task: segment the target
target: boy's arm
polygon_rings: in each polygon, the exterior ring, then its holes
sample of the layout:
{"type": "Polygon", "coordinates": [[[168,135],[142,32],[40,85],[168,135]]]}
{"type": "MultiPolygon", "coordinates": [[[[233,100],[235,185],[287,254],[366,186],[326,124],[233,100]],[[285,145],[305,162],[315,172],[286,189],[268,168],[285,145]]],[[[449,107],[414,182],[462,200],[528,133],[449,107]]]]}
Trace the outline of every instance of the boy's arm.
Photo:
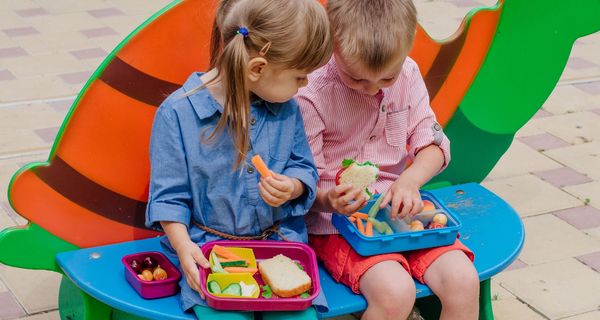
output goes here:
{"type": "MultiPolygon", "coordinates": [[[[434,173],[430,176],[423,171],[423,168],[417,168],[414,170],[428,177],[423,184],[440,172],[447,166],[450,160],[450,142],[444,133],[442,127],[437,121],[430,104],[429,97],[426,87],[417,65],[413,62],[413,67],[409,78],[413,80],[409,93],[408,138],[407,142],[409,146],[409,156],[413,163],[420,161],[434,161],[437,159],[431,159],[431,151],[417,159],[418,154],[430,147],[435,150],[441,151],[442,163],[434,173]]],[[[437,152],[432,153],[437,155],[437,152]]]]}

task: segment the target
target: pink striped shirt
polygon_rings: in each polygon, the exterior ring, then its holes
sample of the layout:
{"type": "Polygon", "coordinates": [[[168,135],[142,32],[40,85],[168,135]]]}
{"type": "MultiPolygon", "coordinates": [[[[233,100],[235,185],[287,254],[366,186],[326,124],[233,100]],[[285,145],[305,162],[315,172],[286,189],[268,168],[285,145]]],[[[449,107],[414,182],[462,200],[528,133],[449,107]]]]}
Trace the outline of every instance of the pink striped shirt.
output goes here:
{"type": "MultiPolygon", "coordinates": [[[[320,177],[318,187],[325,190],[335,187],[335,175],[340,168],[343,159],[354,159],[360,162],[368,160],[379,165],[380,169],[379,180],[369,189],[384,193],[404,170],[408,159],[412,160],[419,150],[432,144],[438,144],[444,152],[445,159],[444,168],[450,160],[449,141],[441,129],[429,104],[428,93],[415,61],[407,57],[398,80],[392,86],[383,89],[374,96],[358,92],[346,86],[339,78],[333,57],[328,64],[310,74],[308,85],[299,91],[296,98],[300,106],[308,139],[320,177]]],[[[331,213],[310,211],[306,217],[309,233],[314,234],[332,234],[337,232],[331,221],[331,213]]]]}

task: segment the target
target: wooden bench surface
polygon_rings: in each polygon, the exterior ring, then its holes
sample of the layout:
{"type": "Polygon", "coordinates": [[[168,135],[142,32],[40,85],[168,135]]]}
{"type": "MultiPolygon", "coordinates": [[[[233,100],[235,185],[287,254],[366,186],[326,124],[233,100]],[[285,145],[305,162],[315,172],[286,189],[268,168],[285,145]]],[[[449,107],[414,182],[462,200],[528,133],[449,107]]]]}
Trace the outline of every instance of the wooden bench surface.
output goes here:
{"type": "MultiPolygon", "coordinates": [[[[505,201],[478,184],[471,183],[432,190],[433,194],[459,216],[463,225],[460,232],[461,240],[475,252],[475,265],[481,280],[485,280],[507,267],[518,255],[524,242],[524,230],[519,216],[505,201]]],[[[80,288],[91,296],[108,305],[120,310],[151,319],[196,319],[192,314],[183,313],[179,307],[178,296],[152,300],[146,300],[137,295],[124,278],[121,258],[126,254],[145,251],[162,251],[157,237],[152,239],[141,240],[66,252],[57,255],[58,263],[68,277],[80,288]]],[[[335,282],[324,269],[320,268],[321,284],[329,305],[329,310],[317,310],[322,319],[364,310],[367,304],[362,296],[354,294],[346,287],[335,282]]],[[[433,294],[427,286],[417,283],[417,297],[423,297],[433,294]]]]}

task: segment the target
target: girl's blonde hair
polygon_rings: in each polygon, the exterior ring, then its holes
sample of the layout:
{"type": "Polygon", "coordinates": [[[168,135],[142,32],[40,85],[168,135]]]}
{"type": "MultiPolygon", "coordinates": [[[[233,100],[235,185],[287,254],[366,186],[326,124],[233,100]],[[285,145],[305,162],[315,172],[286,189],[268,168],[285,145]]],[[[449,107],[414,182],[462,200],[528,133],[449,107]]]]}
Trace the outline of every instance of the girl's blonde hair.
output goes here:
{"type": "Polygon", "coordinates": [[[204,142],[213,142],[223,131],[227,125],[238,153],[234,168],[243,164],[249,147],[248,128],[250,109],[250,92],[247,85],[247,64],[251,57],[260,55],[270,63],[288,69],[296,69],[310,72],[325,64],[332,54],[333,43],[326,11],[316,0],[222,0],[216,15],[211,42],[211,64],[219,70],[215,80],[223,84],[225,99],[222,115],[216,127],[207,138],[202,137],[204,142]],[[241,32],[241,28],[247,29],[247,35],[241,32]]]}
{"type": "Polygon", "coordinates": [[[416,9],[412,0],[329,0],[327,4],[327,10],[333,31],[337,51],[346,59],[359,61],[372,71],[379,71],[384,68],[397,57],[401,55],[406,56],[412,47],[416,31],[417,17],[416,9]]]}

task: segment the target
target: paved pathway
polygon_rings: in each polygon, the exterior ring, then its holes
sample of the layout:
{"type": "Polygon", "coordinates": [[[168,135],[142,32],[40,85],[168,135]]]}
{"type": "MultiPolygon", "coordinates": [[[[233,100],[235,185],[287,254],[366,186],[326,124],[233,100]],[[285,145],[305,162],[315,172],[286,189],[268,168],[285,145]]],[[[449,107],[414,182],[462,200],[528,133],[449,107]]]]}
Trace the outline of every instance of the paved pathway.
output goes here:
{"type": "MultiPolygon", "coordinates": [[[[497,319],[600,319],[600,108],[600,33],[577,40],[560,82],[540,112],[519,132],[510,149],[484,183],[510,203],[522,216],[527,232],[527,242],[518,260],[506,271],[493,279],[494,308],[497,319]]],[[[74,97],[92,72],[119,41],[151,14],[170,1],[161,0],[0,0],[0,229],[24,223],[24,219],[11,210],[6,199],[7,185],[13,173],[25,163],[46,159],[55,136],[74,97]]],[[[0,265],[0,319],[58,319],[57,295],[60,276],[50,272],[17,269],[0,265]]],[[[448,37],[457,27],[463,16],[473,7],[494,4],[493,0],[415,0],[420,13],[420,20],[435,38],[448,37]]]]}

